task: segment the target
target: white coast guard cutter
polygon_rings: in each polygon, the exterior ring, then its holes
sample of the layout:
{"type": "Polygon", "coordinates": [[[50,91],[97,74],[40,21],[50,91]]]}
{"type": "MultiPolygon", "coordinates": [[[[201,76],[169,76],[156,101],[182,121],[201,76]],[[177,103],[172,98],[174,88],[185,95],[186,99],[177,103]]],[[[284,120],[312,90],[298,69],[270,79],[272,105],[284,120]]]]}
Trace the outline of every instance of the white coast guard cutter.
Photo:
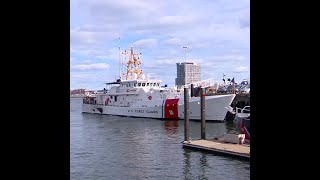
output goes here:
{"type": "MultiPolygon", "coordinates": [[[[137,54],[136,55],[131,47],[129,54],[126,50],[123,54],[128,55],[128,60],[126,64],[126,73],[124,73],[125,80],[119,79],[114,82],[106,83],[107,87],[104,91],[93,96],[86,97],[83,99],[82,110],[83,113],[88,113],[137,117],[155,118],[164,119],[184,119],[184,94],[183,90],[172,89],[160,86],[161,80],[155,79],[149,76],[145,76],[143,72],[140,68],[141,61],[139,56],[141,53],[137,54]]],[[[224,121],[224,119],[228,110],[227,109],[230,105],[235,97],[235,94],[229,94],[225,95],[205,96],[206,116],[205,114],[206,120],[224,121]]],[[[200,97],[189,97],[190,119],[197,120],[201,120],[200,107],[200,97]]]]}

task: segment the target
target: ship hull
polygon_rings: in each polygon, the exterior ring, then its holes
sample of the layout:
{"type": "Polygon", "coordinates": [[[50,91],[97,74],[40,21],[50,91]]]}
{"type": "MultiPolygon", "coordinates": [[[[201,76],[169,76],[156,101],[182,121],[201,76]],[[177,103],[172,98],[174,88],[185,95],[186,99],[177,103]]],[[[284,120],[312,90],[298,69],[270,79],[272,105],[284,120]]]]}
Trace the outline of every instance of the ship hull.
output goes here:
{"type": "MultiPolygon", "coordinates": [[[[133,117],[158,118],[156,119],[184,119],[184,99],[168,99],[163,101],[161,105],[156,105],[152,107],[126,107],[110,106],[98,105],[86,104],[82,104],[82,112],[85,113],[101,114],[106,115],[113,115],[133,117]]],[[[206,113],[205,117],[207,121],[224,121],[227,111],[228,111],[226,107],[230,106],[235,96],[233,93],[228,95],[206,96],[205,103],[206,113]]],[[[200,97],[193,97],[189,99],[189,112],[190,110],[189,118],[192,120],[201,120],[201,114],[200,110],[201,106],[200,101],[200,97]]]]}

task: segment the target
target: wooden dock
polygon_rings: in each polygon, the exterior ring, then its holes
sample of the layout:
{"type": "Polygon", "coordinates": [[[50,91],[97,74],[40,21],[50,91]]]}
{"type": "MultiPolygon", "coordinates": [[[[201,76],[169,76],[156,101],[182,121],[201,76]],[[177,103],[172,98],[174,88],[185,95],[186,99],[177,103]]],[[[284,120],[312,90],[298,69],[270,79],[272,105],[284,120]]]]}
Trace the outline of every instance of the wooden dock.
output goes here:
{"type": "Polygon", "coordinates": [[[247,159],[250,159],[250,146],[248,145],[243,145],[227,143],[221,141],[215,140],[194,140],[187,142],[188,141],[183,141],[183,147],[195,148],[196,149],[205,150],[211,152],[215,152],[222,153],[222,154],[235,156],[247,159]]]}

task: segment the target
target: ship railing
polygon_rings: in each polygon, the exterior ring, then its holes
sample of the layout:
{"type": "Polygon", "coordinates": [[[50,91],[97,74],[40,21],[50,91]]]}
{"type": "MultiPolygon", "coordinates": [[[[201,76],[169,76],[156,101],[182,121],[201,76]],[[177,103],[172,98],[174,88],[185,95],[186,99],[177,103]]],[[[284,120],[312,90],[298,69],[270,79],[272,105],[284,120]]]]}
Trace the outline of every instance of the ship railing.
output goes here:
{"type": "Polygon", "coordinates": [[[213,78],[210,79],[204,80],[192,83],[186,85],[186,87],[191,88],[191,84],[195,85],[193,86],[195,87],[199,87],[199,86],[203,87],[216,86],[217,86],[217,82],[216,84],[213,78]]]}
{"type": "Polygon", "coordinates": [[[128,92],[126,90],[122,89],[118,89],[117,88],[116,93],[123,93],[128,92]]]}
{"type": "Polygon", "coordinates": [[[251,106],[246,106],[242,108],[239,108],[237,106],[235,112],[238,113],[250,113],[250,109],[246,109],[251,106]]]}

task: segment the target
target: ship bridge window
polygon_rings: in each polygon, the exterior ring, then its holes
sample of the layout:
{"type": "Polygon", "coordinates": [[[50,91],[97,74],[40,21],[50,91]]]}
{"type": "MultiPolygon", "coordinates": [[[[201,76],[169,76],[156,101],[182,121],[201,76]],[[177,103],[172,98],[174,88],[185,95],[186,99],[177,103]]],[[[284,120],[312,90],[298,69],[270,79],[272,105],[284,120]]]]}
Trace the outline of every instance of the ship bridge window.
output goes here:
{"type": "Polygon", "coordinates": [[[156,83],[153,83],[153,86],[156,86],[156,83]]]}
{"type": "Polygon", "coordinates": [[[143,88],[145,85],[145,83],[142,83],[143,88]]]}
{"type": "Polygon", "coordinates": [[[157,83],[157,86],[159,86],[159,83],[157,83]]]}
{"type": "Polygon", "coordinates": [[[133,85],[135,88],[137,84],[135,83],[133,85]]]}
{"type": "Polygon", "coordinates": [[[149,86],[149,83],[146,83],[146,86],[149,86]]]}
{"type": "Polygon", "coordinates": [[[141,85],[141,83],[138,83],[139,88],[141,85]]]}

